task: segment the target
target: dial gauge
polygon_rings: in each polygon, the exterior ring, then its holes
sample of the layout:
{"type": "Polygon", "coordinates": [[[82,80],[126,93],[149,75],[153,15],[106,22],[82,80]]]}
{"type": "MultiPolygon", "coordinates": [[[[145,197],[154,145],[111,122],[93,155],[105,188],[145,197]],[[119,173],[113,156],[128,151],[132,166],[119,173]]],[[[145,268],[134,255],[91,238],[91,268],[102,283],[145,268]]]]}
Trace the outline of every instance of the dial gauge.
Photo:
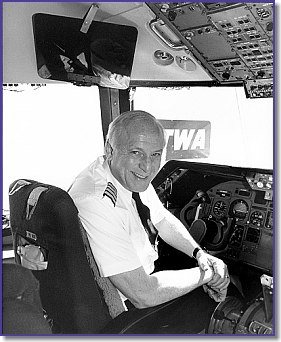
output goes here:
{"type": "Polygon", "coordinates": [[[238,219],[239,220],[244,220],[246,217],[249,210],[249,207],[246,201],[238,199],[233,202],[232,203],[230,207],[230,216],[238,219]]]}
{"type": "Polygon", "coordinates": [[[263,219],[263,213],[259,211],[255,211],[251,214],[250,219],[251,224],[252,224],[259,227],[262,225],[263,219]]]}
{"type": "Polygon", "coordinates": [[[225,202],[220,200],[221,201],[218,201],[214,204],[213,211],[216,216],[221,217],[225,215],[226,213],[226,204],[225,202]]]}

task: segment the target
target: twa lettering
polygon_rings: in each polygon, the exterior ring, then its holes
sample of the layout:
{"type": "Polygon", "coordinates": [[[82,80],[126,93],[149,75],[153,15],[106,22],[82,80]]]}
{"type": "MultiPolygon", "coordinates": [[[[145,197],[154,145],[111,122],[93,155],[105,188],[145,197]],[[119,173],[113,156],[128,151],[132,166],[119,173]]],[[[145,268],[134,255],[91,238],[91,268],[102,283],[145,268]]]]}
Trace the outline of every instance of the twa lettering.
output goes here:
{"type": "Polygon", "coordinates": [[[165,129],[167,136],[168,141],[167,146],[167,151],[166,160],[173,159],[184,159],[207,158],[210,153],[210,135],[211,125],[209,121],[200,121],[178,120],[159,120],[162,124],[165,129]]]}
{"type": "Polygon", "coordinates": [[[167,137],[171,137],[173,138],[173,142],[174,150],[186,150],[190,149],[194,150],[196,149],[200,149],[204,150],[206,148],[205,143],[206,145],[206,130],[204,129],[197,129],[199,130],[193,129],[181,129],[183,130],[177,129],[165,129],[166,133],[167,133],[167,137]]]}

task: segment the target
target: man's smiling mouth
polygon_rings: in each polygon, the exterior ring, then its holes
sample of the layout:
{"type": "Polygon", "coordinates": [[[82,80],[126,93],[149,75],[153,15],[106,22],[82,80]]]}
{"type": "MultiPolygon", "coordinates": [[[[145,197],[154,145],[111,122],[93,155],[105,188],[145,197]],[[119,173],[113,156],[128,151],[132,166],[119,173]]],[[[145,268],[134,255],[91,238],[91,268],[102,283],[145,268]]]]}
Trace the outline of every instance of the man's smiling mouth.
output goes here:
{"type": "Polygon", "coordinates": [[[143,176],[139,174],[132,171],[132,172],[134,175],[135,176],[138,178],[142,179],[146,179],[149,177],[147,176],[143,176]]]}

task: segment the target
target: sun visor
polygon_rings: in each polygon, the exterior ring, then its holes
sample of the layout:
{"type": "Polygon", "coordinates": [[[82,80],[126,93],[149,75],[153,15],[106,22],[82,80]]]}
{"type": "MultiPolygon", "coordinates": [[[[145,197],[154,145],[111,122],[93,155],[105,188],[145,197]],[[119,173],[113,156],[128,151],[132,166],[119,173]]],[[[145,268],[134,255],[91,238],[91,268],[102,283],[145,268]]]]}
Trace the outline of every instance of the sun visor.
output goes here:
{"type": "Polygon", "coordinates": [[[48,79],[69,82],[79,85],[89,86],[94,85],[121,89],[125,89],[129,87],[130,78],[133,62],[138,32],[136,28],[131,26],[101,22],[93,20],[87,29],[82,29],[85,24],[85,20],[77,18],[53,15],[40,13],[35,13],[32,18],[37,67],[38,75],[43,79],[48,79]]]}

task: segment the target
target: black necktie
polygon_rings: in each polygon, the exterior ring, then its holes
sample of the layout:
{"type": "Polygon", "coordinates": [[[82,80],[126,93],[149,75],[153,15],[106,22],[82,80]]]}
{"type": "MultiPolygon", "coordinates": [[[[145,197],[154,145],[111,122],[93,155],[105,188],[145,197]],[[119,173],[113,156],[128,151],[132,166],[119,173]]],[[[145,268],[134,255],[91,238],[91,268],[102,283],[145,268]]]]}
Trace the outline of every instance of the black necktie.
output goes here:
{"type": "Polygon", "coordinates": [[[151,225],[152,226],[153,226],[151,220],[149,208],[145,205],[143,204],[140,198],[139,193],[133,192],[132,198],[134,199],[136,204],[137,210],[144,228],[146,232],[148,235],[150,243],[154,246],[155,246],[156,236],[157,238],[157,232],[155,228],[153,227],[152,230],[149,224],[148,225],[148,220],[150,221],[151,225]]]}

